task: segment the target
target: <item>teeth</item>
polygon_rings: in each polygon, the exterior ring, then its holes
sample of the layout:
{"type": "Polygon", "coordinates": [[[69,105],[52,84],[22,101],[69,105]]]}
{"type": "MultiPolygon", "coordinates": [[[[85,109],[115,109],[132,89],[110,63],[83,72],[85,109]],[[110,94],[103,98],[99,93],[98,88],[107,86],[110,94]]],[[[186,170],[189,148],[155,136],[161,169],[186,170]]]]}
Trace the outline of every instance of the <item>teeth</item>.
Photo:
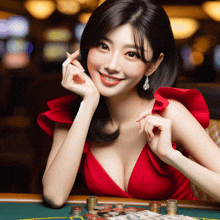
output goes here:
{"type": "Polygon", "coordinates": [[[112,83],[110,82],[120,81],[112,78],[110,78],[104,75],[103,76],[106,81],[112,83]]]}

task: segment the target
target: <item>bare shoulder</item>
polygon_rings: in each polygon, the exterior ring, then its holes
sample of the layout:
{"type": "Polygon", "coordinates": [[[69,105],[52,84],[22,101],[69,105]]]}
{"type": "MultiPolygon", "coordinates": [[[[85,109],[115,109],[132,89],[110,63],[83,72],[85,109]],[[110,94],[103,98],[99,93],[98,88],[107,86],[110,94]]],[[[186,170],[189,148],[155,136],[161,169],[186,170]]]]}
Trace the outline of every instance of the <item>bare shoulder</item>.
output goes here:
{"type": "Polygon", "coordinates": [[[166,108],[161,116],[163,117],[171,120],[172,126],[173,141],[180,142],[182,142],[182,139],[185,138],[183,134],[190,136],[193,134],[195,136],[199,133],[204,136],[205,131],[203,127],[201,125],[197,120],[183,104],[175,100],[169,99],[169,104],[166,108]]]}
{"type": "Polygon", "coordinates": [[[177,121],[180,116],[183,117],[189,117],[193,116],[191,114],[188,110],[183,104],[176,100],[170,99],[168,99],[169,104],[168,105],[162,114],[162,117],[167,118],[172,120],[172,121],[176,119],[177,119],[177,121]]]}

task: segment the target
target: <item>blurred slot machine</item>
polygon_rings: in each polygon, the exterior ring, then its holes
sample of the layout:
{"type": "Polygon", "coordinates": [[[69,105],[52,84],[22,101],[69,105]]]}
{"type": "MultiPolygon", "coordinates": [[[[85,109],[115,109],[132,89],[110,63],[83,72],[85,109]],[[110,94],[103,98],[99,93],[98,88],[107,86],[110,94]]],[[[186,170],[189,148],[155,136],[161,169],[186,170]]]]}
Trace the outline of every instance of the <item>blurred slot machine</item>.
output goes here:
{"type": "Polygon", "coordinates": [[[43,47],[43,72],[50,72],[57,71],[57,70],[61,71],[62,66],[61,65],[64,61],[66,58],[66,52],[71,53],[79,49],[80,45],[80,41],[82,33],[85,27],[85,24],[79,22],[75,25],[74,26],[72,31],[70,28],[65,27],[61,27],[51,28],[44,31],[43,36],[44,34],[45,43],[43,47]]]}
{"type": "Polygon", "coordinates": [[[0,53],[1,59],[3,66],[7,69],[19,69],[27,67],[30,62],[30,55],[33,50],[33,46],[31,42],[30,43],[28,39],[30,26],[28,19],[22,16],[11,16],[6,20],[2,19],[1,21],[0,19],[0,53]]]}

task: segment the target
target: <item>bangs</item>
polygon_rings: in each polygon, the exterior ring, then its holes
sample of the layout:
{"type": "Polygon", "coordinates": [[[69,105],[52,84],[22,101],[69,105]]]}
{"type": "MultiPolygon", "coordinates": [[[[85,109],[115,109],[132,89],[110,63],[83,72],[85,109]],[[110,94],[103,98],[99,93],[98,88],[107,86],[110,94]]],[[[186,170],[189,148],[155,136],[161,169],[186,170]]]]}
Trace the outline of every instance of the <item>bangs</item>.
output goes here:
{"type": "Polygon", "coordinates": [[[144,31],[139,30],[135,27],[132,24],[133,30],[134,40],[135,46],[139,55],[141,60],[145,63],[150,63],[152,59],[151,60],[147,60],[145,54],[149,52],[148,46],[149,48],[149,41],[147,45],[146,44],[147,48],[144,48],[144,41],[146,37],[144,33],[142,32],[144,31]]]}

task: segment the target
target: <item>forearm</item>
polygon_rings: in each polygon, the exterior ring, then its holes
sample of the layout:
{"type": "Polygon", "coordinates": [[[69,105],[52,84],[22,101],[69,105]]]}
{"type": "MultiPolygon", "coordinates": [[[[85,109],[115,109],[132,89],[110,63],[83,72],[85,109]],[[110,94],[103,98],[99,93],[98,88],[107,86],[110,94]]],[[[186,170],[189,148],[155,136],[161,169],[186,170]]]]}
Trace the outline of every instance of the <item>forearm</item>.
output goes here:
{"type": "Polygon", "coordinates": [[[217,200],[220,201],[220,174],[217,173],[204,167],[197,163],[182,155],[179,151],[175,151],[172,155],[169,156],[169,164],[178,170],[183,174],[192,182],[196,185],[206,193],[217,200]]]}
{"type": "Polygon", "coordinates": [[[68,133],[56,155],[51,162],[47,168],[44,175],[43,180],[44,198],[50,202],[51,200],[56,201],[58,206],[65,202],[68,197],[71,190],[74,184],[75,180],[79,167],[89,127],[96,107],[88,101],[82,101],[78,112],[76,118],[75,116],[74,122],[70,128],[68,133]]]}

